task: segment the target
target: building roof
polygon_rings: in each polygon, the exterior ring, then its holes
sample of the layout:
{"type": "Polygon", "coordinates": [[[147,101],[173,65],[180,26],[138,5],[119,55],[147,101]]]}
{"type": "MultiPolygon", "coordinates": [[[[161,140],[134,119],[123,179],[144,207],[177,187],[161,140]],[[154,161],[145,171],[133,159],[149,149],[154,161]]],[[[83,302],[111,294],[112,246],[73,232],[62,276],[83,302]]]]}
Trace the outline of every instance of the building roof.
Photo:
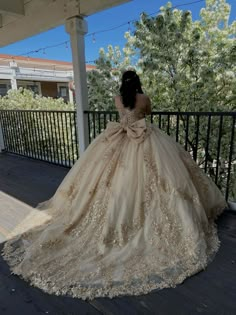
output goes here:
{"type": "MultiPolygon", "coordinates": [[[[71,71],[73,70],[73,66],[71,62],[62,61],[54,60],[39,58],[26,57],[10,55],[8,54],[0,54],[0,66],[9,66],[10,62],[14,61],[16,62],[18,67],[30,68],[45,69],[52,70],[71,71]]],[[[87,71],[95,69],[97,67],[94,65],[86,64],[86,69],[87,71]]]]}

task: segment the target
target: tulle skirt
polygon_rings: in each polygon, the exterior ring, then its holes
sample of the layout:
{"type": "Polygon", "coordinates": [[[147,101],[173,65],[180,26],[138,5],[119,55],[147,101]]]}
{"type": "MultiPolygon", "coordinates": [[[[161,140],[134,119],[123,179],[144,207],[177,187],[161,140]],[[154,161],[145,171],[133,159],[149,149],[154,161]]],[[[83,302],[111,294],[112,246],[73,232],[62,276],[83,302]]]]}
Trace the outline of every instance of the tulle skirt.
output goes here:
{"type": "Polygon", "coordinates": [[[226,203],[219,189],[200,169],[185,150],[170,137],[153,125],[148,126],[144,137],[123,129],[117,124],[110,123],[107,129],[92,143],[66,176],[53,197],[39,207],[45,215],[41,221],[35,222],[32,216],[27,223],[28,231],[25,231],[25,224],[18,227],[13,238],[5,243],[3,254],[13,272],[48,293],[59,295],[68,295],[85,299],[91,299],[95,297],[145,294],[157,288],[174,287],[188,277],[204,269],[213,258],[219,246],[216,227],[213,220],[226,208],[226,203]],[[31,223],[38,226],[30,229],[31,223]]]}

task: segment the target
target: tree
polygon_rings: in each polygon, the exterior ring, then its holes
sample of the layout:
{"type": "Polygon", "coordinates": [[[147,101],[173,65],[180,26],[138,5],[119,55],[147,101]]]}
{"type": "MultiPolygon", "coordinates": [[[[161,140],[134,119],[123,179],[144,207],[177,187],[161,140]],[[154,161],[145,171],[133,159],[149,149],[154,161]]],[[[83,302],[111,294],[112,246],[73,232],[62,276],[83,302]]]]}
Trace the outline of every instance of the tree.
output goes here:
{"type": "Polygon", "coordinates": [[[143,82],[148,93],[151,97],[154,105],[157,109],[169,110],[200,111],[204,110],[213,111],[232,110],[236,108],[236,78],[235,74],[236,66],[236,46],[235,42],[236,26],[236,21],[229,25],[228,20],[230,11],[229,6],[224,0],[206,0],[206,8],[201,10],[201,20],[193,22],[190,11],[172,10],[169,2],[166,7],[161,7],[161,13],[153,18],[149,18],[147,15],[143,14],[139,22],[136,23],[136,30],[134,34],[132,44],[139,49],[140,59],[138,65],[143,74],[143,82]]]}

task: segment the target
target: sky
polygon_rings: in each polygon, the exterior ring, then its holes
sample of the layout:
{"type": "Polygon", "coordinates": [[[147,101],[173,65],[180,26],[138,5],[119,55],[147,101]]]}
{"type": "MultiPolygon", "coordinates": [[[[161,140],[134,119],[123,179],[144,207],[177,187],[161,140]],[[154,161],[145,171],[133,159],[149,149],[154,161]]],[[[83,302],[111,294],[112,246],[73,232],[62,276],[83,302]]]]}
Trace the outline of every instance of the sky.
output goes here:
{"type": "MultiPolygon", "coordinates": [[[[124,34],[129,28],[128,22],[134,20],[138,20],[141,13],[144,12],[148,14],[152,14],[158,12],[159,8],[167,3],[167,0],[134,0],[124,4],[95,14],[88,17],[86,19],[88,23],[88,33],[85,38],[86,52],[86,61],[91,64],[99,55],[99,49],[102,47],[106,48],[109,44],[116,45],[123,47],[125,43],[124,34]],[[123,26],[107,32],[99,33],[100,30],[106,30],[124,24],[123,26]]],[[[26,56],[27,52],[52,45],[56,45],[69,40],[69,35],[66,33],[64,25],[63,25],[5,47],[0,48],[0,53],[3,54],[22,55],[26,56]]],[[[29,57],[42,58],[55,60],[72,61],[70,45],[62,44],[63,45],[53,48],[47,49],[38,53],[34,53],[28,54],[29,57]]],[[[172,0],[172,6],[179,6],[178,9],[191,11],[194,20],[198,19],[201,8],[205,6],[205,0],[172,0]]],[[[226,0],[231,6],[231,11],[230,22],[236,19],[236,0],[226,0]]],[[[132,23],[129,24],[132,31],[132,23]]]]}

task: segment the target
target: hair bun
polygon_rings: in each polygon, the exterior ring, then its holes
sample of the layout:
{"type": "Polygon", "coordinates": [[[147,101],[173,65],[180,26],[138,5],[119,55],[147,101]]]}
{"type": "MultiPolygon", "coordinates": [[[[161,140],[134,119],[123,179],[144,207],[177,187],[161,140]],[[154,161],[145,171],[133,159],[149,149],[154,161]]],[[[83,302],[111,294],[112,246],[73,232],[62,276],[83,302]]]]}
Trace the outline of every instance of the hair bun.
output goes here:
{"type": "Polygon", "coordinates": [[[133,76],[134,77],[128,78],[127,78],[123,81],[128,82],[136,78],[137,76],[136,72],[133,76]]]}

